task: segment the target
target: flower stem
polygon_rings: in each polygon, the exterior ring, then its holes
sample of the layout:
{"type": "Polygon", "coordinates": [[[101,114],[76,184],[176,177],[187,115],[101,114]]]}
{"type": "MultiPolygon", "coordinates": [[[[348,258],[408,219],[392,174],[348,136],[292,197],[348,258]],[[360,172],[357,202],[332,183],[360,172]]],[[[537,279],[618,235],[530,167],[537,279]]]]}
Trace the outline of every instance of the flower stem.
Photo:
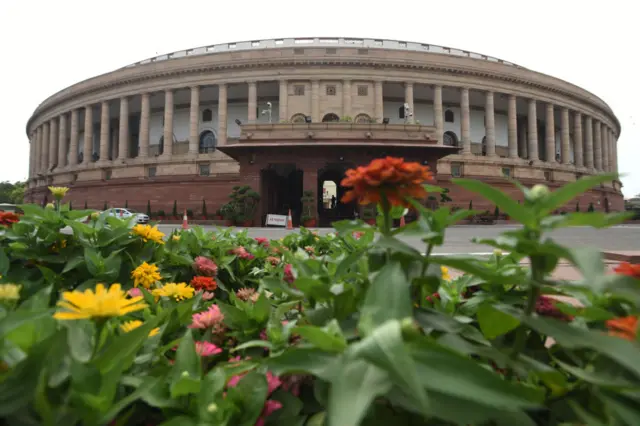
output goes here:
{"type": "MultiPolygon", "coordinates": [[[[525,318],[531,316],[535,308],[537,300],[540,294],[540,289],[538,285],[543,279],[542,266],[540,263],[541,259],[537,256],[530,256],[531,261],[532,277],[529,288],[527,298],[527,304],[525,308],[524,315],[525,318]]],[[[517,332],[512,353],[511,354],[511,359],[516,359],[523,350],[526,342],[526,338],[527,328],[521,325],[517,332]]]]}
{"type": "Polygon", "coordinates": [[[389,235],[391,231],[392,218],[391,217],[391,207],[387,197],[383,194],[381,198],[381,204],[383,212],[383,226],[381,230],[383,235],[389,235]]]}

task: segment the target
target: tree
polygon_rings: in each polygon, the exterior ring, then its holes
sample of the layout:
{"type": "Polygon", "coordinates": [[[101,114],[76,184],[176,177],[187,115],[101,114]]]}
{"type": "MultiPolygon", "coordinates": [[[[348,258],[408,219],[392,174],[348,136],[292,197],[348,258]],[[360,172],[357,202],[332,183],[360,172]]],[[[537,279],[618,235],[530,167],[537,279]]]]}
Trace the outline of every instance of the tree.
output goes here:
{"type": "Polygon", "coordinates": [[[88,209],[88,205],[86,200],[84,204],[84,209],[87,210],[88,209]]]}
{"type": "Polygon", "coordinates": [[[128,209],[128,200],[125,200],[125,209],[128,209]]]}
{"type": "Polygon", "coordinates": [[[207,219],[207,211],[206,202],[204,198],[202,201],[202,216],[205,218],[203,219],[207,219]]]}
{"type": "Polygon", "coordinates": [[[73,209],[72,203],[70,200],[69,205],[69,211],[72,211],[73,209]]]}
{"type": "Polygon", "coordinates": [[[595,211],[594,206],[592,202],[590,202],[588,208],[588,212],[593,212],[595,211]]]}
{"type": "Polygon", "coordinates": [[[440,198],[441,196],[440,202],[443,203],[452,201],[452,199],[448,196],[449,190],[448,188],[444,188],[442,192],[440,194],[440,198]]]}
{"type": "Polygon", "coordinates": [[[107,203],[105,200],[103,207],[103,211],[109,210],[108,209],[107,203]]]}
{"type": "Polygon", "coordinates": [[[580,209],[579,200],[576,204],[576,210],[574,211],[579,212],[580,212],[580,209]]]}
{"type": "Polygon", "coordinates": [[[473,210],[473,208],[472,199],[469,203],[469,208],[467,209],[472,210],[473,210]]]}
{"type": "Polygon", "coordinates": [[[147,216],[151,217],[151,209],[150,200],[148,200],[147,204],[147,208],[146,212],[147,216]]]}
{"type": "Polygon", "coordinates": [[[499,217],[500,211],[498,207],[499,206],[496,206],[494,211],[494,215],[496,218],[497,219],[499,217]]]}
{"type": "Polygon", "coordinates": [[[174,201],[172,215],[174,218],[177,217],[178,217],[177,202],[175,199],[174,201]]]}
{"type": "Polygon", "coordinates": [[[5,181],[0,183],[0,203],[19,204],[23,203],[24,198],[25,186],[25,182],[18,182],[12,183],[5,181]]]}

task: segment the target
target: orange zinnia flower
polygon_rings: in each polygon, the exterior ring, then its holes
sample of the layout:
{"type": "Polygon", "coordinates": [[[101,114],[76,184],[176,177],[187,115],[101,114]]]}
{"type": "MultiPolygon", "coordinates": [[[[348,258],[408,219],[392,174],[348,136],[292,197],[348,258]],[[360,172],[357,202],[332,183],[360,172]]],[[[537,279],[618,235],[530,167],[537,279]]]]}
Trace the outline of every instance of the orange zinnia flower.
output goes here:
{"type": "Polygon", "coordinates": [[[19,221],[19,217],[15,214],[11,212],[4,212],[0,211],[0,225],[9,226],[10,226],[14,223],[20,222],[19,221]]]}
{"type": "Polygon", "coordinates": [[[629,276],[640,280],[640,264],[631,264],[628,262],[622,262],[613,270],[618,274],[629,276]]]}
{"type": "Polygon", "coordinates": [[[217,288],[217,284],[214,278],[207,276],[194,276],[189,284],[197,290],[204,290],[213,291],[217,288]]]}
{"type": "Polygon", "coordinates": [[[620,337],[632,341],[636,339],[638,328],[638,316],[628,316],[626,317],[616,318],[606,321],[606,325],[609,330],[609,335],[620,337]]]}
{"type": "Polygon", "coordinates": [[[379,203],[384,195],[392,206],[399,205],[409,207],[407,197],[420,198],[425,197],[427,193],[422,186],[423,182],[434,179],[428,167],[415,162],[405,162],[403,158],[387,157],[383,159],[374,159],[368,166],[347,170],[346,176],[341,183],[342,187],[353,188],[342,197],[342,203],[348,203],[354,200],[358,200],[360,204],[365,205],[373,203],[379,203]]]}

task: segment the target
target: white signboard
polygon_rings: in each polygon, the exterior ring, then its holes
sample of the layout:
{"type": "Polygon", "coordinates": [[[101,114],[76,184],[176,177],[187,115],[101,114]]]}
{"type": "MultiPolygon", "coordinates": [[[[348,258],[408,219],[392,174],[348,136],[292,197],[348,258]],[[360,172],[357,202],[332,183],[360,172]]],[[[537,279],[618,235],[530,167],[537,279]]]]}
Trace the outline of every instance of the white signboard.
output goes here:
{"type": "Polygon", "coordinates": [[[266,226],[272,225],[275,226],[279,226],[286,227],[287,225],[287,216],[285,215],[281,215],[267,214],[266,219],[266,226]]]}

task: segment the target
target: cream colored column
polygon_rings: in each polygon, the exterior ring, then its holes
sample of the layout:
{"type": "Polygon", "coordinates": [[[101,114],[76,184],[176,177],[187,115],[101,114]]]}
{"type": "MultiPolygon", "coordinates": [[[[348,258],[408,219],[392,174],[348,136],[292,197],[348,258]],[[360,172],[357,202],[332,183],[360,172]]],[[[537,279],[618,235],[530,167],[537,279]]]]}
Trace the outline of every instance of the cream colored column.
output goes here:
{"type": "Polygon", "coordinates": [[[609,130],[610,148],[610,165],[611,171],[617,173],[617,151],[615,135],[611,129],[609,130]]]}
{"type": "Polygon", "coordinates": [[[198,86],[191,87],[190,108],[190,117],[189,121],[190,125],[189,142],[188,154],[193,155],[197,155],[199,151],[199,131],[200,109],[200,87],[198,86]]]}
{"type": "Polygon", "coordinates": [[[319,81],[314,79],[311,83],[311,117],[313,123],[321,122],[320,112],[319,91],[319,81]]]}
{"type": "Polygon", "coordinates": [[[109,129],[110,120],[109,111],[109,102],[104,100],[101,104],[100,133],[99,146],[99,162],[104,163],[109,161],[109,138],[110,134],[109,129]]]}
{"type": "Polygon", "coordinates": [[[35,132],[32,132],[29,138],[29,157],[28,180],[30,180],[33,176],[34,166],[34,162],[35,140],[35,132]]]}
{"type": "Polygon", "coordinates": [[[561,157],[562,163],[566,165],[570,164],[570,133],[569,110],[566,108],[562,108],[561,113],[561,157]]]}
{"type": "Polygon", "coordinates": [[[584,167],[583,141],[582,122],[582,118],[581,113],[575,111],[574,116],[574,160],[575,166],[580,168],[584,167]]]}
{"type": "Polygon", "coordinates": [[[69,159],[69,166],[75,166],[78,162],[78,150],[79,128],[79,110],[75,109],[71,111],[70,128],[70,136],[69,159]]]}
{"type": "Polygon", "coordinates": [[[219,84],[218,115],[218,145],[225,145],[227,142],[227,88],[226,84],[219,84]]]}
{"type": "Polygon", "coordinates": [[[609,131],[607,126],[603,122],[602,131],[603,154],[603,170],[608,172],[612,170],[609,166],[610,159],[609,136],[609,131]]]}
{"type": "Polygon", "coordinates": [[[595,166],[596,170],[601,171],[603,170],[602,140],[601,138],[602,134],[601,126],[602,128],[601,122],[597,120],[594,120],[594,156],[595,166]]]}
{"type": "Polygon", "coordinates": [[[248,123],[255,123],[257,120],[257,86],[256,82],[248,82],[248,123]]]}
{"type": "Polygon", "coordinates": [[[85,107],[84,133],[83,160],[83,164],[90,164],[92,160],[93,148],[93,109],[92,105],[85,107]]]}
{"type": "Polygon", "coordinates": [[[41,163],[41,169],[45,174],[48,170],[49,164],[49,144],[50,140],[49,123],[47,122],[42,125],[43,138],[42,140],[41,163]]]}
{"type": "Polygon", "coordinates": [[[351,93],[352,87],[350,80],[343,80],[342,85],[342,116],[347,117],[351,117],[352,111],[351,93]]]}
{"type": "Polygon", "coordinates": [[[67,151],[67,123],[66,114],[64,113],[59,116],[59,124],[58,147],[58,153],[57,168],[60,169],[66,167],[67,151]]]}
{"type": "Polygon", "coordinates": [[[486,147],[486,156],[491,157],[496,157],[495,134],[495,126],[494,103],[494,93],[489,91],[485,95],[485,125],[486,147]]]}
{"type": "Polygon", "coordinates": [[[150,133],[150,93],[143,93],[141,96],[141,111],[140,118],[139,141],[139,149],[138,156],[144,158],[149,157],[150,133]]]}
{"type": "Polygon", "coordinates": [[[41,173],[42,167],[41,156],[42,158],[42,129],[40,125],[36,130],[36,139],[35,162],[35,175],[41,173]]]}
{"type": "Polygon", "coordinates": [[[545,160],[549,163],[556,163],[555,154],[555,129],[554,112],[554,108],[553,104],[548,103],[546,106],[545,135],[545,144],[546,156],[545,160]]]}
{"type": "Polygon", "coordinates": [[[535,161],[539,161],[538,144],[537,119],[536,100],[530,98],[528,108],[528,156],[530,160],[535,161]]]}
{"type": "Polygon", "coordinates": [[[437,141],[438,145],[443,145],[443,136],[444,132],[443,119],[442,92],[442,86],[437,84],[434,88],[434,124],[436,129],[436,133],[437,141]]]}
{"type": "Polygon", "coordinates": [[[509,158],[518,158],[518,146],[517,123],[517,110],[516,95],[509,95],[508,104],[508,154],[509,158]]]}
{"type": "Polygon", "coordinates": [[[281,122],[285,121],[289,121],[290,117],[288,115],[288,80],[279,80],[279,117],[281,122]]]}
{"type": "Polygon", "coordinates": [[[471,154],[470,122],[469,90],[467,87],[461,89],[461,136],[463,148],[462,153],[465,154],[471,154]]]}
{"type": "Polygon", "coordinates": [[[119,119],[118,146],[118,160],[126,160],[129,156],[128,152],[129,146],[129,101],[128,97],[121,97],[120,100],[119,119]]]}
{"type": "Polygon", "coordinates": [[[170,89],[165,91],[164,123],[163,144],[163,157],[171,157],[173,153],[173,131],[174,99],[174,91],[170,89]]]}
{"type": "Polygon", "coordinates": [[[374,103],[374,119],[379,123],[383,118],[384,113],[383,104],[383,82],[378,80],[374,82],[374,94],[375,98],[374,103]]]}
{"type": "Polygon", "coordinates": [[[594,157],[593,134],[593,122],[592,117],[586,115],[585,124],[585,130],[586,134],[585,141],[585,166],[593,173],[595,163],[594,162],[594,157]]]}
{"type": "Polygon", "coordinates": [[[57,163],[57,151],[58,131],[57,120],[55,119],[50,120],[50,124],[49,131],[50,129],[49,142],[48,167],[48,170],[51,172],[57,163]]]}
{"type": "Polygon", "coordinates": [[[414,107],[414,88],[413,83],[409,82],[405,82],[405,100],[404,102],[409,105],[410,110],[413,114],[412,118],[407,122],[411,123],[415,123],[416,121],[416,117],[414,107]]]}

